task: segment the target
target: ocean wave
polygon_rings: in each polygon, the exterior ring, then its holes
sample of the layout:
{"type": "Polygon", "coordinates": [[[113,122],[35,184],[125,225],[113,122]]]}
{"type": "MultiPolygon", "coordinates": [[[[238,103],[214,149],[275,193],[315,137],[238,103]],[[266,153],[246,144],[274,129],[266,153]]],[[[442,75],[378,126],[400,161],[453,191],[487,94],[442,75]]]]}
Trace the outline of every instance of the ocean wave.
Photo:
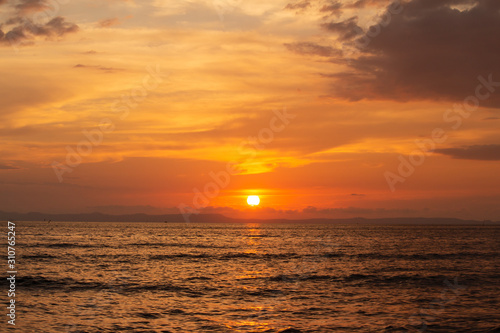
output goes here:
{"type": "MultiPolygon", "coordinates": [[[[417,274],[397,274],[393,275],[367,274],[355,273],[347,275],[323,275],[303,273],[304,274],[282,274],[266,277],[257,277],[252,279],[266,279],[273,282],[293,283],[303,281],[330,281],[344,284],[346,283],[355,285],[360,284],[387,285],[395,285],[408,284],[422,286],[427,286],[446,285],[446,281],[452,283],[453,278],[448,276],[440,275],[433,275],[425,276],[417,274]]],[[[492,275],[469,275],[458,278],[460,284],[465,284],[469,285],[474,281],[486,281],[490,279],[494,281],[500,278],[497,273],[492,275]]]]}
{"type": "Polygon", "coordinates": [[[175,254],[167,254],[151,255],[148,257],[152,260],[179,259],[179,258],[194,259],[205,259],[226,260],[246,258],[251,259],[281,259],[300,258],[299,254],[293,253],[279,253],[275,254],[269,253],[258,254],[254,253],[229,253],[219,254],[197,253],[179,253],[175,254]]]}
{"type": "Polygon", "coordinates": [[[213,258],[213,257],[207,254],[191,254],[187,253],[185,254],[175,254],[167,255],[169,254],[161,255],[153,255],[148,257],[152,260],[161,260],[179,258],[199,259],[213,258]]]}
{"type": "Polygon", "coordinates": [[[95,248],[110,247],[109,245],[98,243],[100,244],[95,244],[89,243],[91,244],[71,243],[37,243],[39,244],[26,245],[25,247],[47,248],[95,248]]]}
{"type": "Polygon", "coordinates": [[[20,258],[25,259],[53,259],[58,257],[56,256],[45,254],[40,254],[38,255],[20,255],[20,258]]]}
{"type": "Polygon", "coordinates": [[[265,235],[247,235],[247,237],[252,238],[276,238],[281,236],[275,235],[267,235],[263,234],[265,235]]]}
{"type": "MultiPolygon", "coordinates": [[[[207,287],[200,289],[193,289],[189,287],[168,283],[151,283],[131,282],[123,283],[118,280],[107,282],[88,281],[76,280],[67,277],[63,278],[51,278],[40,276],[27,276],[23,277],[19,277],[17,281],[20,287],[27,289],[54,289],[77,290],[87,289],[104,290],[127,293],[145,291],[167,291],[184,292],[191,295],[202,295],[204,291],[214,290],[207,287]]],[[[272,276],[251,278],[254,280],[267,280],[273,282],[292,283],[302,281],[328,281],[342,283],[362,284],[387,285],[410,283],[418,286],[426,285],[443,285],[445,280],[450,280],[450,278],[445,276],[439,275],[426,276],[405,274],[386,276],[371,274],[361,274],[357,273],[344,276],[338,275],[298,274],[280,274],[272,276]]],[[[185,279],[186,281],[203,280],[212,280],[207,277],[192,277],[185,279]]],[[[468,276],[465,278],[460,278],[460,284],[464,281],[472,281],[478,277],[468,276]]],[[[268,295],[278,293],[275,289],[263,290],[264,294],[268,295]]],[[[261,295],[262,291],[258,291],[256,295],[261,295]]],[[[482,276],[483,280],[488,277],[482,276]]],[[[253,291],[248,294],[252,295],[253,291]]]]}
{"type": "Polygon", "coordinates": [[[41,276],[21,276],[23,277],[18,277],[16,281],[19,286],[28,289],[32,288],[37,289],[56,289],[68,287],[76,288],[80,288],[91,289],[99,287],[100,284],[96,282],[92,282],[76,281],[71,278],[62,278],[54,279],[48,278],[41,276]]]}
{"type": "Polygon", "coordinates": [[[302,265],[307,262],[317,264],[330,261],[344,260],[363,262],[378,261],[419,262],[428,262],[459,260],[490,259],[499,257],[497,253],[489,252],[478,252],[436,253],[412,253],[384,254],[372,252],[368,253],[348,253],[338,252],[304,253],[289,252],[281,253],[254,253],[223,251],[205,251],[201,250],[185,251],[161,251],[155,250],[152,254],[148,254],[143,251],[137,251],[133,253],[120,253],[116,251],[82,251],[77,255],[73,250],[68,253],[54,253],[55,249],[78,249],[107,248],[105,245],[94,246],[87,244],[73,244],[68,242],[44,245],[49,249],[45,251],[30,251],[30,254],[20,255],[20,259],[28,261],[49,261],[63,259],[68,259],[84,262],[91,260],[99,260],[107,264],[114,263],[132,263],[143,260],[156,262],[173,260],[177,262],[187,261],[206,260],[229,262],[240,260],[257,261],[275,261],[279,265],[281,261],[292,261],[297,260],[302,265]]]}
{"type": "Polygon", "coordinates": [[[200,291],[194,290],[186,287],[174,285],[170,283],[151,283],[147,284],[143,283],[136,283],[132,282],[128,283],[122,283],[118,280],[109,282],[100,282],[75,280],[71,278],[60,278],[56,279],[39,276],[25,276],[23,277],[19,277],[16,281],[20,287],[27,289],[56,289],[69,291],[74,290],[105,290],[125,293],[145,291],[169,291],[184,292],[196,295],[200,294],[200,291]]]}
{"type": "Polygon", "coordinates": [[[231,246],[223,246],[211,244],[203,244],[181,243],[165,243],[161,242],[151,243],[143,242],[145,243],[136,243],[124,244],[120,246],[122,248],[130,246],[143,247],[169,247],[192,248],[198,248],[213,249],[215,248],[222,249],[235,248],[231,246]]]}
{"type": "Polygon", "coordinates": [[[459,252],[455,253],[433,253],[411,254],[392,254],[370,253],[365,253],[349,255],[351,257],[359,258],[364,259],[393,259],[416,260],[437,260],[441,259],[445,260],[452,259],[460,259],[480,257],[483,258],[490,258],[499,256],[497,253],[463,252],[459,252]]]}
{"type": "Polygon", "coordinates": [[[223,260],[232,259],[246,258],[265,259],[282,259],[299,258],[300,256],[296,253],[243,253],[239,252],[241,253],[229,253],[218,256],[218,258],[223,260]]]}
{"type": "Polygon", "coordinates": [[[268,278],[271,281],[277,282],[281,281],[286,282],[306,281],[319,280],[333,280],[337,279],[337,277],[326,275],[322,275],[294,274],[280,274],[278,275],[272,276],[268,278]]]}
{"type": "Polygon", "coordinates": [[[141,318],[148,319],[157,319],[162,317],[162,314],[154,312],[138,312],[140,313],[136,313],[136,316],[141,318]]]}
{"type": "Polygon", "coordinates": [[[200,276],[196,276],[198,277],[192,277],[186,278],[187,281],[200,280],[212,280],[212,278],[208,277],[200,276]]]}
{"type": "Polygon", "coordinates": [[[244,259],[260,259],[264,260],[275,259],[287,259],[314,258],[317,260],[324,260],[340,258],[345,258],[367,260],[403,260],[414,261],[463,259],[477,257],[486,258],[498,256],[494,253],[463,253],[441,254],[434,253],[424,254],[384,254],[374,253],[348,254],[336,252],[329,252],[314,254],[300,254],[292,252],[286,253],[255,253],[236,252],[232,253],[224,253],[220,254],[216,253],[183,253],[150,255],[150,260],[180,259],[184,258],[189,259],[208,259],[221,260],[244,259]]]}

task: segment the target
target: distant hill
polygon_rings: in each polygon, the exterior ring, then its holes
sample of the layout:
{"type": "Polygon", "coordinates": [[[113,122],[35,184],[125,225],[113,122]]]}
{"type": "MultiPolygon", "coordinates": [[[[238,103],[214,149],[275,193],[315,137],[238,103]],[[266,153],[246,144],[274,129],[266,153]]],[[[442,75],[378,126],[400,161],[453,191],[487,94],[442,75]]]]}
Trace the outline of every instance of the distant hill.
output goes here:
{"type": "Polygon", "coordinates": [[[500,221],[490,221],[468,220],[453,218],[429,218],[419,217],[381,218],[361,218],[336,219],[320,218],[295,220],[282,220],[278,219],[274,220],[265,220],[265,222],[274,222],[278,223],[283,222],[295,222],[295,221],[303,223],[324,223],[347,224],[363,224],[386,225],[388,224],[393,225],[484,225],[500,225],[500,221]]]}
{"type": "MultiPolygon", "coordinates": [[[[190,221],[196,223],[324,223],[347,224],[385,224],[448,225],[500,225],[499,221],[489,221],[467,220],[452,218],[376,218],[372,219],[362,218],[334,219],[321,218],[292,220],[286,219],[242,219],[232,218],[219,214],[202,214],[196,215],[194,214],[190,216],[190,221]]],[[[181,214],[154,215],[142,214],[112,215],[96,212],[92,213],[72,214],[52,214],[36,212],[24,213],[6,212],[0,211],[0,221],[45,221],[86,222],[162,222],[183,223],[185,222],[181,214]]]]}
{"type": "MultiPolygon", "coordinates": [[[[184,217],[180,214],[151,215],[139,213],[137,214],[115,215],[105,214],[97,212],[92,213],[70,214],[53,214],[36,212],[24,213],[4,212],[0,210],[0,220],[21,221],[50,221],[87,222],[165,222],[184,222],[184,217]]],[[[233,219],[224,216],[219,214],[200,214],[198,215],[191,215],[190,218],[191,222],[204,222],[208,223],[213,222],[233,222],[233,219]]]]}

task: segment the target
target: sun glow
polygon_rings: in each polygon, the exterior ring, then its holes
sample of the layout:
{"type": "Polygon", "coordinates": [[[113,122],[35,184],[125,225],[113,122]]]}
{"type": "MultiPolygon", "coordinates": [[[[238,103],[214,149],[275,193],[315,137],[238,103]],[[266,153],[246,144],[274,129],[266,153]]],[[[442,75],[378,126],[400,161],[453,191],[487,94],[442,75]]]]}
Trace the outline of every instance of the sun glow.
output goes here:
{"type": "Polygon", "coordinates": [[[260,199],[259,197],[255,195],[250,195],[252,196],[248,196],[247,201],[248,205],[252,206],[256,206],[259,205],[260,201],[260,199]]]}

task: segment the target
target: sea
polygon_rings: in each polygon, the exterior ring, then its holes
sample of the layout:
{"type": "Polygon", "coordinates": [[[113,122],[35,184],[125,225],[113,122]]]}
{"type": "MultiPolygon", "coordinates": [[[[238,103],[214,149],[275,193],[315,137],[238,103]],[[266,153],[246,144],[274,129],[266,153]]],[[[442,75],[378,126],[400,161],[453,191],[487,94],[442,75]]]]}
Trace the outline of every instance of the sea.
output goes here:
{"type": "MultiPolygon", "coordinates": [[[[408,225],[350,225],[286,223],[280,224],[176,223],[24,222],[16,222],[15,327],[9,323],[6,279],[2,285],[3,310],[0,332],[63,332],[67,333],[138,332],[283,332],[287,333],[310,332],[500,332],[500,226],[408,225]]],[[[7,224],[2,221],[5,263],[7,268],[7,224]]]]}

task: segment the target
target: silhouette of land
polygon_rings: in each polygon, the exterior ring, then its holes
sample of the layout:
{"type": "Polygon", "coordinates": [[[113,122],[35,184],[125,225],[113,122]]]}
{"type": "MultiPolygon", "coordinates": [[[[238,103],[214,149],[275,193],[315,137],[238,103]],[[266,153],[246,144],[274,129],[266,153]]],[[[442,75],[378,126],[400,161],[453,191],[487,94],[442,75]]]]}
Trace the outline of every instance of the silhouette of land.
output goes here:
{"type": "MultiPolygon", "coordinates": [[[[218,214],[194,214],[189,217],[190,222],[197,223],[250,223],[254,222],[263,223],[324,223],[347,224],[390,224],[453,225],[500,225],[500,221],[467,220],[463,219],[451,218],[404,217],[396,218],[361,218],[363,217],[337,219],[333,218],[289,219],[249,219],[233,218],[218,214]]],[[[31,221],[78,222],[161,222],[184,223],[186,222],[181,214],[174,214],[152,215],[139,213],[137,214],[115,215],[99,213],[100,212],[73,214],[55,214],[36,212],[25,213],[7,212],[0,211],[0,220],[5,221],[31,221]]]]}

